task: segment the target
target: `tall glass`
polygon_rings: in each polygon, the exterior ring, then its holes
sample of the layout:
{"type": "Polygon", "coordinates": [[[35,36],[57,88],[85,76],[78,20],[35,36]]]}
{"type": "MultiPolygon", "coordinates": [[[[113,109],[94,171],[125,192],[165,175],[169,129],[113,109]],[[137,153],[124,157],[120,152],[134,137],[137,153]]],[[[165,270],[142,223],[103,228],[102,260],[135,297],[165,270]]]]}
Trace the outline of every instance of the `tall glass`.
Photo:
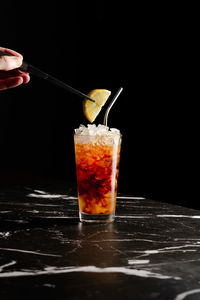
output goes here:
{"type": "Polygon", "coordinates": [[[87,135],[75,134],[74,137],[76,166],[79,208],[80,221],[85,222],[110,222],[114,221],[115,216],[117,189],[117,183],[119,171],[120,152],[121,144],[121,135],[109,136],[107,134],[101,135],[87,135]]]}

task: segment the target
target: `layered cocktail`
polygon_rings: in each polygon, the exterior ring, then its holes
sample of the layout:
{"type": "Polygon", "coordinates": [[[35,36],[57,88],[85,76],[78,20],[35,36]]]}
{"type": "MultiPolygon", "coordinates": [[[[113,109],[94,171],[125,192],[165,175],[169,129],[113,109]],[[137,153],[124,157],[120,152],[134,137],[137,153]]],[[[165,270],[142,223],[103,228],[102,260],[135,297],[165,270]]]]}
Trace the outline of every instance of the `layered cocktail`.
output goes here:
{"type": "Polygon", "coordinates": [[[75,148],[76,167],[79,205],[80,220],[83,222],[113,222],[115,215],[117,188],[117,183],[119,171],[120,152],[121,144],[121,135],[118,129],[110,129],[106,126],[100,125],[96,127],[96,125],[88,125],[87,127],[81,126],[75,130],[74,140],[75,148]]]}

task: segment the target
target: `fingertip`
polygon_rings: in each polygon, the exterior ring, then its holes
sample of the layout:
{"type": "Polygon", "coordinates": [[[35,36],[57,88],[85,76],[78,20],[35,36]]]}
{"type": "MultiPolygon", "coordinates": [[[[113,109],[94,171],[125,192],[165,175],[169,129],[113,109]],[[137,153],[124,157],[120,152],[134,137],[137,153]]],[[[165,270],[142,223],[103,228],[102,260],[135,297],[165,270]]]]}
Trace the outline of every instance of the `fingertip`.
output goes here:
{"type": "Polygon", "coordinates": [[[23,79],[20,75],[19,77],[15,77],[16,83],[17,86],[22,84],[23,83],[23,79]]]}
{"type": "Polygon", "coordinates": [[[22,64],[23,60],[23,58],[21,57],[14,56],[12,57],[15,61],[12,63],[15,64],[15,68],[19,68],[22,64]]]}
{"type": "Polygon", "coordinates": [[[29,82],[30,81],[30,77],[29,74],[24,74],[23,77],[23,83],[25,84],[29,82]]]}

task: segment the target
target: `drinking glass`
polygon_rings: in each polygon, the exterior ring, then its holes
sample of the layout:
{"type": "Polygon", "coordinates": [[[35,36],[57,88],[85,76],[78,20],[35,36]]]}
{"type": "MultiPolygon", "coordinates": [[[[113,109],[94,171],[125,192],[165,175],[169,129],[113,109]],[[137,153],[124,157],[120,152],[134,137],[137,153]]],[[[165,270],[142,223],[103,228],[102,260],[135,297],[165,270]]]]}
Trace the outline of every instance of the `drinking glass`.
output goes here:
{"type": "Polygon", "coordinates": [[[74,134],[75,155],[76,165],[77,183],[79,207],[79,216],[81,222],[113,222],[115,217],[116,202],[120,155],[121,143],[121,135],[119,134],[113,137],[106,135],[88,135],[74,134]]]}

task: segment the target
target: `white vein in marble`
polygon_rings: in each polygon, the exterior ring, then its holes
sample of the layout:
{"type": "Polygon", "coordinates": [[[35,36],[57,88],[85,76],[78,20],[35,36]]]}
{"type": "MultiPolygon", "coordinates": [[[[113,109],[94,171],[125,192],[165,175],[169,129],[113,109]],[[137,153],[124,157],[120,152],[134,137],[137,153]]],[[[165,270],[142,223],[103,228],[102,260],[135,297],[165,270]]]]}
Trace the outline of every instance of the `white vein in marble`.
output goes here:
{"type": "Polygon", "coordinates": [[[43,284],[44,287],[53,288],[57,287],[55,286],[57,285],[53,284],[52,284],[47,283],[43,284]]]}
{"type": "Polygon", "coordinates": [[[162,214],[164,215],[156,215],[157,217],[170,218],[189,218],[196,219],[200,219],[200,216],[198,215],[173,215],[169,214],[171,215],[167,214],[162,214]]]}
{"type": "Polygon", "coordinates": [[[147,250],[131,250],[127,252],[137,253],[146,254],[148,254],[147,255],[163,253],[184,252],[195,252],[198,250],[194,249],[185,249],[188,248],[194,248],[192,247],[200,248],[200,245],[192,244],[185,244],[187,245],[176,246],[166,247],[157,249],[147,250]]]}
{"type": "Polygon", "coordinates": [[[118,218],[125,219],[139,219],[150,218],[154,216],[152,215],[124,215],[126,216],[120,215],[115,216],[118,218]]]}
{"type": "MultiPolygon", "coordinates": [[[[19,202],[21,203],[13,202],[6,202],[6,205],[19,206],[29,206],[27,207],[34,206],[40,206],[55,207],[59,207],[62,205],[58,204],[53,204],[37,203],[25,203],[19,202]]],[[[0,204],[5,204],[5,202],[0,202],[0,204]]]]}
{"type": "Polygon", "coordinates": [[[0,272],[2,272],[4,268],[8,267],[12,265],[16,264],[16,261],[12,261],[8,263],[0,266],[0,272]]]}
{"type": "Polygon", "coordinates": [[[133,265],[138,264],[136,265],[141,264],[143,265],[144,264],[149,264],[150,262],[150,260],[142,260],[130,259],[132,260],[128,260],[128,264],[133,265]]]}
{"type": "Polygon", "coordinates": [[[33,190],[33,192],[26,195],[28,197],[38,198],[51,199],[68,199],[66,200],[71,199],[77,199],[77,197],[71,196],[64,194],[57,194],[53,193],[55,194],[48,193],[44,191],[38,190],[33,190]]]}
{"type": "Polygon", "coordinates": [[[39,252],[26,250],[22,249],[5,248],[4,248],[0,247],[0,250],[3,251],[7,251],[18,252],[30,254],[45,256],[59,257],[63,257],[60,255],[52,254],[39,252]]]}
{"type": "Polygon", "coordinates": [[[194,290],[190,290],[177,295],[174,299],[175,300],[181,300],[185,299],[188,295],[197,294],[195,293],[200,293],[200,289],[192,289],[194,290]]]}
{"type": "Polygon", "coordinates": [[[136,276],[146,278],[168,279],[181,280],[181,278],[177,276],[174,277],[172,276],[163,275],[159,273],[150,271],[148,270],[143,270],[135,269],[128,267],[109,267],[101,268],[94,266],[83,266],[73,267],[75,266],[59,268],[50,266],[51,267],[48,267],[44,268],[44,270],[17,271],[0,273],[0,278],[13,277],[31,276],[50,275],[54,274],[71,273],[79,272],[94,273],[103,273],[101,274],[110,273],[120,273],[125,275],[136,276]]]}
{"type": "Polygon", "coordinates": [[[69,216],[43,216],[40,218],[45,219],[70,219],[74,220],[75,219],[79,220],[79,217],[69,216]]]}
{"type": "Polygon", "coordinates": [[[0,232],[0,237],[6,238],[11,235],[10,232],[0,232]]]}
{"type": "Polygon", "coordinates": [[[128,196],[117,196],[117,199],[130,199],[139,200],[143,200],[146,198],[142,197],[138,197],[128,196]]]}

